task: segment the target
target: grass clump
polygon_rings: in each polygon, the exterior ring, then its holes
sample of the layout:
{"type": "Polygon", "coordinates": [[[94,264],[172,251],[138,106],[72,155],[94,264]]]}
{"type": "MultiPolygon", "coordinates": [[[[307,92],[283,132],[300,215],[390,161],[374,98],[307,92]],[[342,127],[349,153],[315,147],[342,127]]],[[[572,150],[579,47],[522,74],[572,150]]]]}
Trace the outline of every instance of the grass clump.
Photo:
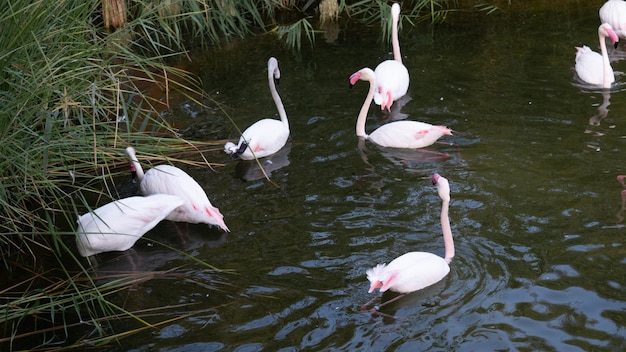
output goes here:
{"type": "Polygon", "coordinates": [[[97,280],[75,255],[73,236],[77,215],[120,197],[116,192],[115,177],[128,172],[123,150],[128,145],[149,145],[153,157],[198,148],[198,144],[182,140],[160,113],[167,105],[168,92],[177,91],[191,98],[201,96],[200,83],[187,73],[166,64],[168,56],[174,56],[181,47],[180,36],[162,30],[156,21],[159,9],[144,7],[142,16],[133,19],[113,32],[106,31],[102,24],[100,1],[68,0],[8,0],[0,3],[0,148],[0,267],[0,281],[6,284],[0,288],[0,350],[48,348],[86,344],[102,344],[126,335],[117,335],[106,327],[109,320],[124,317],[151,326],[138,315],[112,303],[110,295],[126,289],[130,284],[155,277],[154,272],[138,277],[121,277],[114,280],[97,280]],[[164,93],[165,99],[150,97],[143,93],[146,86],[158,86],[164,93]],[[155,41],[136,33],[140,28],[150,28],[155,41]]]}

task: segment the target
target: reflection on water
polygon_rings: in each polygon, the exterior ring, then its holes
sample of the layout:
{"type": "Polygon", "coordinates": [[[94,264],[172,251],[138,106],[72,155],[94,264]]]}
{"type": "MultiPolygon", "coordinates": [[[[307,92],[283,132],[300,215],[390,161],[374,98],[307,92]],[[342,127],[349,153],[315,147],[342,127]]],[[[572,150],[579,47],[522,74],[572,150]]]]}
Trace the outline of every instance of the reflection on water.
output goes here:
{"type": "MultiPolygon", "coordinates": [[[[622,350],[626,345],[626,274],[620,189],[615,177],[626,172],[621,151],[626,141],[623,75],[610,92],[586,89],[573,80],[574,46],[596,41],[598,3],[573,3],[568,9],[460,17],[434,29],[404,27],[401,33],[405,63],[411,73],[410,100],[401,108],[399,118],[445,125],[456,132],[426,151],[388,150],[358,140],[353,130],[366,87],[347,89],[346,78],[361,67],[373,66],[389,56],[375,35],[365,31],[341,33],[333,44],[317,43],[312,54],[296,58],[266,36],[239,42],[220,53],[200,53],[189,70],[198,73],[238,125],[248,125],[261,117],[255,112],[271,110],[262,73],[269,55],[281,59],[281,94],[292,123],[290,150],[264,166],[280,189],[260,178],[253,165],[232,161],[219,150],[209,157],[228,165],[218,170],[198,170],[193,174],[228,219],[232,232],[216,246],[209,246],[210,234],[198,228],[188,251],[197,258],[237,273],[217,276],[185,257],[166,259],[161,251],[143,250],[143,261],[155,263],[153,270],[173,270],[180,276],[149,281],[137,287],[135,306],[168,305],[191,301],[199,310],[217,307],[214,312],[182,320],[122,341],[125,351],[255,350],[453,350],[457,351],[526,350],[622,350]],[[365,269],[412,250],[442,254],[438,199],[428,179],[435,170],[450,180],[452,199],[449,209],[457,252],[447,277],[434,286],[403,298],[375,314],[358,308],[370,299],[365,269]]],[[[230,122],[218,114],[195,117],[195,135],[210,140],[232,138],[230,122]]],[[[390,118],[376,109],[370,109],[368,123],[381,124],[390,118]]],[[[612,62],[615,71],[626,71],[626,60],[612,62]]],[[[148,237],[159,238],[160,232],[151,232],[148,237]]]]}
{"type": "Polygon", "coordinates": [[[235,166],[235,176],[247,181],[253,181],[268,177],[271,177],[273,171],[280,169],[290,164],[289,155],[291,148],[291,144],[287,143],[283,148],[273,155],[258,160],[242,160],[235,166]]]}

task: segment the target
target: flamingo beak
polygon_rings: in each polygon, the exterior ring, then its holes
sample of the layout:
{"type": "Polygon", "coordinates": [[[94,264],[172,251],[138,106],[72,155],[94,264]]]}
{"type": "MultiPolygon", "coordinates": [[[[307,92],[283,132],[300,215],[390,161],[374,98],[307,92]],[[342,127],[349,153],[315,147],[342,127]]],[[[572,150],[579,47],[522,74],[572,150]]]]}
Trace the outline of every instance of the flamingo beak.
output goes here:
{"type": "Polygon", "coordinates": [[[381,281],[375,281],[374,283],[373,281],[369,289],[368,293],[372,293],[375,289],[382,287],[382,285],[383,285],[381,281]]]}
{"type": "Polygon", "coordinates": [[[350,89],[355,85],[358,80],[360,80],[361,74],[361,72],[359,71],[350,76],[349,81],[349,87],[350,89]]]}

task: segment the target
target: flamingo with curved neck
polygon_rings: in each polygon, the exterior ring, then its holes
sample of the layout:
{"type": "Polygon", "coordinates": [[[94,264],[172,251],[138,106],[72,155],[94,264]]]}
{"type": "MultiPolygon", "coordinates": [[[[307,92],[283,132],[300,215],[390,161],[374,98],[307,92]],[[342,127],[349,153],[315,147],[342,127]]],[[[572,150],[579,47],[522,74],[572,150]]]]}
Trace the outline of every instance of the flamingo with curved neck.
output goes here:
{"type": "Polygon", "coordinates": [[[278,112],[280,120],[272,119],[268,118],[257,121],[245,130],[239,140],[237,145],[231,142],[227,142],[224,147],[225,152],[229,154],[234,158],[238,157],[244,160],[251,160],[268,156],[278,152],[287,142],[290,132],[287,115],[280,97],[276,89],[274,80],[278,81],[280,78],[280,72],[277,59],[271,57],[268,61],[268,79],[270,91],[278,112]]]}
{"type": "Polygon", "coordinates": [[[444,126],[435,126],[427,123],[415,121],[397,121],[385,124],[368,135],[365,131],[365,124],[370,105],[376,89],[376,77],[373,71],[369,68],[364,68],[349,76],[350,87],[354,86],[359,80],[365,81],[369,81],[370,87],[366,98],[359,113],[356,124],[356,135],[370,140],[376,144],[384,147],[403,148],[423,148],[431,145],[444,135],[451,135],[452,131],[444,126]]]}
{"type": "Polygon", "coordinates": [[[609,37],[613,44],[617,43],[619,39],[609,23],[603,23],[598,28],[598,33],[601,55],[593,51],[587,46],[577,47],[575,70],[579,78],[586,83],[606,88],[610,88],[615,79],[614,73],[609,60],[605,39],[609,37]]]}
{"type": "Polygon", "coordinates": [[[400,50],[398,35],[398,26],[400,11],[400,4],[394,3],[391,8],[392,26],[392,44],[394,59],[384,61],[377,66],[374,72],[377,80],[377,86],[374,95],[374,102],[381,106],[381,110],[385,110],[390,111],[393,102],[404,96],[407,92],[410,80],[407,68],[403,65],[400,50]]]}
{"type": "Polygon", "coordinates": [[[131,162],[131,171],[135,173],[140,184],[140,191],[144,196],[156,194],[167,194],[179,197],[185,202],[169,213],[165,219],[177,222],[198,223],[204,223],[217,226],[225,231],[229,231],[218,208],[214,207],[211,203],[202,187],[189,175],[184,171],[179,168],[169,165],[158,165],[149,170],[144,174],[141,164],[137,160],[135,151],[133,147],[126,147],[126,153],[127,157],[131,162]]]}
{"type": "Polygon", "coordinates": [[[443,279],[450,271],[449,265],[455,254],[454,244],[449,217],[450,187],[447,179],[436,173],[432,176],[432,182],[437,186],[438,194],[442,201],[441,214],[440,218],[445,250],[444,258],[428,252],[409,252],[395,259],[388,264],[379,264],[366,272],[370,285],[368,294],[378,288],[381,293],[388,290],[404,294],[416,291],[432,285],[443,279]]]}

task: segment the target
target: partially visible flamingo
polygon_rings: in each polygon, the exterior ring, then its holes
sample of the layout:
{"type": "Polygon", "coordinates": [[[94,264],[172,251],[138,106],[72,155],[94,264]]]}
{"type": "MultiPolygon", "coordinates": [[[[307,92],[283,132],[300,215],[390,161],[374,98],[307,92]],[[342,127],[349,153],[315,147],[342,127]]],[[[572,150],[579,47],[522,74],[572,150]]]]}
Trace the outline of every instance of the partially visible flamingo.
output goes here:
{"type": "Polygon", "coordinates": [[[376,144],[384,147],[403,148],[423,148],[431,145],[444,135],[451,135],[452,131],[444,126],[434,126],[428,123],[413,121],[397,121],[388,123],[380,127],[368,135],[365,131],[365,126],[367,115],[374,93],[376,85],[376,77],[373,71],[369,68],[363,68],[350,76],[350,88],[360,80],[369,81],[370,87],[368,94],[362,106],[357,119],[356,126],[356,135],[370,140],[376,144]]]}
{"type": "MultiPolygon", "coordinates": [[[[368,294],[378,288],[381,293],[389,290],[403,294],[413,292],[435,284],[444,278],[450,271],[449,265],[455,254],[454,243],[448,214],[450,198],[450,192],[449,183],[447,179],[436,173],[432,176],[432,181],[437,187],[438,193],[442,201],[441,214],[440,218],[444,242],[445,251],[444,258],[428,252],[409,252],[395,259],[388,264],[379,264],[366,272],[370,285],[368,294]]],[[[370,301],[361,308],[365,309],[370,301]]]]}
{"type": "Polygon", "coordinates": [[[618,219],[618,223],[621,223],[624,219],[623,214],[626,209],[626,185],[624,181],[626,177],[626,175],[618,175],[617,177],[617,181],[622,185],[623,189],[621,192],[621,195],[622,201],[620,210],[617,215],[616,215],[618,219]]]}
{"type": "Polygon", "coordinates": [[[214,207],[209,200],[205,192],[202,188],[194,179],[181,169],[170,165],[158,165],[144,173],[140,164],[137,160],[135,151],[133,147],[127,147],[126,154],[131,162],[131,169],[135,172],[140,185],[140,190],[143,195],[159,194],[168,194],[177,196],[183,199],[184,203],[171,212],[165,219],[178,222],[197,223],[204,223],[218,226],[225,231],[229,231],[218,208],[214,207]]]}
{"type": "Polygon", "coordinates": [[[626,39],[626,1],[620,0],[608,0],[599,10],[600,23],[606,23],[610,24],[617,35],[621,38],[626,39]]]}
{"type": "Polygon", "coordinates": [[[238,157],[244,160],[252,160],[256,158],[261,158],[278,152],[286,143],[290,133],[289,124],[285,110],[280,97],[276,89],[274,80],[280,80],[280,71],[278,65],[278,61],[272,56],[268,61],[268,78],[270,91],[281,120],[272,119],[268,118],[257,121],[245,130],[239,140],[237,145],[231,142],[227,142],[224,147],[225,152],[229,154],[234,158],[238,157]]]}
{"type": "Polygon", "coordinates": [[[374,102],[381,106],[381,110],[386,110],[390,112],[393,102],[404,96],[407,92],[409,84],[409,74],[407,68],[403,65],[400,51],[398,35],[398,26],[400,10],[400,4],[394,3],[391,8],[392,20],[392,44],[394,56],[394,60],[385,60],[376,67],[374,72],[376,76],[377,85],[374,95],[374,102]]]}
{"type": "Polygon", "coordinates": [[[138,239],[153,228],[176,208],[184,203],[182,199],[176,196],[164,194],[157,194],[145,197],[136,196],[114,201],[78,217],[78,229],[75,237],[78,250],[81,256],[86,257],[109,251],[124,251],[132,247],[138,239]]]}
{"type": "Polygon", "coordinates": [[[603,87],[604,88],[610,88],[615,79],[613,70],[610,63],[606,47],[605,40],[608,36],[615,45],[619,39],[609,23],[603,23],[598,27],[598,32],[601,54],[593,51],[587,46],[577,47],[575,70],[579,78],[583,81],[589,84],[603,87]]]}

